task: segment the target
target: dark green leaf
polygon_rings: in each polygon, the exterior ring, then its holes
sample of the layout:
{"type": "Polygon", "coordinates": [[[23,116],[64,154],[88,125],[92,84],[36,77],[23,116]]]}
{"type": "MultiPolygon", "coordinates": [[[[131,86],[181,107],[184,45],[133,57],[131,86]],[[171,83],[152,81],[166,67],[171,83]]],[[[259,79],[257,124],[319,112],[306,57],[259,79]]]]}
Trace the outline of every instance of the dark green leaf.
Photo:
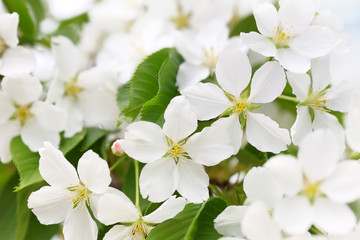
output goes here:
{"type": "Polygon", "coordinates": [[[242,32],[247,33],[253,31],[257,32],[258,31],[255,19],[253,15],[249,15],[248,17],[242,19],[232,26],[230,32],[230,37],[237,36],[242,32]]]}
{"type": "Polygon", "coordinates": [[[213,220],[227,207],[224,201],[218,198],[211,198],[206,202],[202,204],[189,204],[184,208],[185,209],[172,219],[170,219],[160,224],[151,231],[147,239],[148,240],[217,240],[221,235],[214,230],[214,225],[213,220]]]}
{"type": "Polygon", "coordinates": [[[22,141],[20,136],[13,138],[10,144],[10,151],[12,155],[13,160],[19,172],[20,176],[20,183],[18,187],[16,187],[16,192],[32,184],[39,182],[43,180],[40,174],[39,169],[39,158],[40,158],[39,154],[31,151],[22,141]]]}
{"type": "Polygon", "coordinates": [[[108,132],[108,131],[102,129],[96,128],[87,128],[86,135],[84,139],[81,143],[80,147],[80,151],[84,152],[85,151],[89,149],[96,141],[105,136],[108,132]]]}
{"type": "Polygon", "coordinates": [[[81,30],[83,26],[87,21],[88,23],[88,18],[87,14],[83,14],[76,17],[66,20],[62,22],[61,23],[58,28],[55,32],[54,34],[55,36],[60,35],[66,36],[67,37],[73,41],[73,43],[77,43],[79,41],[80,37],[81,30]]]}
{"type": "Polygon", "coordinates": [[[84,138],[87,132],[85,128],[82,131],[74,135],[73,137],[69,138],[62,138],[59,149],[63,152],[64,156],[65,155],[71,150],[79,144],[84,138]]]}
{"type": "Polygon", "coordinates": [[[13,192],[14,187],[18,182],[18,176],[15,174],[5,185],[2,191],[0,191],[0,230],[0,239],[9,240],[16,240],[16,226],[17,228],[16,221],[16,193],[13,192]]]}

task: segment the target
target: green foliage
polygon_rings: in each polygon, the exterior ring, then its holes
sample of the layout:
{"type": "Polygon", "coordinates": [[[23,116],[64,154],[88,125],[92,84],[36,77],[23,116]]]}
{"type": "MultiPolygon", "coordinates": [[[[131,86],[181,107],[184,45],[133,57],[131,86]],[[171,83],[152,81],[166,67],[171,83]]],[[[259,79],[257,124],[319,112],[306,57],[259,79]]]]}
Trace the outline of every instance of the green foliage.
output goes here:
{"type": "Polygon", "coordinates": [[[216,240],[222,235],[218,234],[214,228],[213,220],[227,207],[224,201],[218,198],[210,198],[207,202],[200,204],[187,204],[183,211],[173,218],[166,221],[160,224],[151,231],[147,239],[148,240],[216,240]]]}
{"type": "Polygon", "coordinates": [[[0,193],[0,229],[0,239],[12,240],[16,239],[16,208],[17,205],[16,200],[16,195],[13,191],[14,186],[18,183],[18,176],[13,174],[13,177],[6,183],[4,187],[0,193]]]}
{"type": "Polygon", "coordinates": [[[83,26],[87,21],[88,23],[88,18],[87,14],[83,14],[67,20],[66,20],[62,22],[61,23],[58,28],[53,35],[55,36],[60,35],[66,36],[70,39],[75,43],[76,43],[80,40],[80,36],[81,30],[83,26]]]}
{"type": "Polygon", "coordinates": [[[39,169],[39,158],[40,158],[39,154],[31,151],[22,141],[20,136],[16,136],[18,137],[13,138],[10,144],[10,151],[14,162],[18,170],[20,177],[20,183],[18,187],[16,187],[16,192],[32,184],[39,182],[43,180],[40,174],[39,169]]]}
{"type": "Polygon", "coordinates": [[[83,152],[87,151],[93,144],[101,138],[107,135],[108,131],[102,129],[96,128],[87,128],[86,135],[84,139],[81,143],[80,146],[80,151],[83,152]]]}
{"type": "Polygon", "coordinates": [[[154,121],[152,122],[161,123],[163,114],[168,104],[172,98],[179,94],[175,85],[177,70],[182,61],[182,57],[173,49],[165,48],[147,57],[138,67],[129,83],[129,103],[125,109],[121,112],[127,117],[134,119],[141,113],[142,120],[154,121]]]}
{"type": "Polygon", "coordinates": [[[69,138],[62,138],[59,148],[63,153],[65,155],[71,150],[79,144],[85,137],[87,132],[85,128],[82,131],[74,135],[73,137],[69,138]]]}
{"type": "Polygon", "coordinates": [[[237,36],[242,32],[247,33],[251,32],[252,31],[258,32],[258,31],[255,19],[253,15],[251,15],[239,20],[237,23],[232,26],[231,25],[230,33],[230,37],[237,36]]]}

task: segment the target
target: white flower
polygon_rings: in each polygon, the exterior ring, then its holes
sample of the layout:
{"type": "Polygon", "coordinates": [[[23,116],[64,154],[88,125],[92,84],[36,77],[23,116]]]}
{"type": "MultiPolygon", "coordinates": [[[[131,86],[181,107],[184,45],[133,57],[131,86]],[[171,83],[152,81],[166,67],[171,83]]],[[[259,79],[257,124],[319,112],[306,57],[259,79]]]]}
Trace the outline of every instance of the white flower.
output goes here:
{"type": "Polygon", "coordinates": [[[93,197],[98,197],[98,195],[106,192],[111,181],[110,172],[106,162],[95,153],[90,150],[83,154],[78,163],[78,175],[75,169],[64,157],[62,153],[49,143],[45,142],[45,147],[39,150],[40,155],[39,166],[40,173],[43,178],[50,186],[44,186],[39,190],[31,194],[28,200],[28,206],[33,212],[41,223],[46,225],[64,222],[63,231],[66,240],[88,240],[97,239],[97,226],[87,209],[87,205],[94,211],[96,211],[93,201],[93,197]]]}
{"type": "Polygon", "coordinates": [[[288,80],[292,88],[294,93],[301,103],[297,105],[297,117],[295,122],[291,129],[291,134],[293,143],[298,145],[302,140],[304,136],[313,130],[321,128],[330,129],[336,133],[341,145],[344,140],[344,131],[342,127],[335,116],[329,113],[331,110],[343,112],[347,112],[349,108],[349,104],[352,96],[353,89],[351,84],[345,81],[330,87],[329,86],[331,78],[329,62],[329,56],[312,60],[312,78],[307,74],[298,74],[290,72],[287,72],[288,80]],[[313,120],[309,112],[310,109],[313,113],[313,120]]]}
{"type": "Polygon", "coordinates": [[[212,21],[207,25],[195,34],[185,33],[179,32],[176,36],[175,45],[180,54],[184,57],[185,61],[180,66],[177,75],[177,80],[176,84],[181,92],[186,87],[194,85],[202,80],[206,79],[209,75],[213,74],[219,57],[222,52],[228,49],[241,49],[245,52],[247,49],[238,37],[228,39],[229,31],[228,27],[222,21],[212,21]]]}
{"type": "Polygon", "coordinates": [[[133,123],[128,126],[125,135],[125,139],[120,140],[120,145],[129,156],[141,162],[147,163],[140,174],[140,192],[144,198],[148,197],[151,202],[160,202],[165,200],[171,196],[176,189],[183,197],[192,202],[199,203],[207,199],[209,195],[207,187],[209,183],[209,179],[202,165],[210,166],[218,164],[221,161],[231,156],[233,152],[233,148],[230,144],[230,140],[227,133],[222,129],[211,127],[204,128],[201,132],[196,133],[190,136],[197,128],[197,120],[195,114],[191,112],[189,103],[182,97],[175,97],[170,103],[167,108],[164,115],[165,121],[163,129],[154,123],[141,121],[133,123]]]}
{"type": "Polygon", "coordinates": [[[324,56],[330,53],[335,47],[339,43],[339,39],[336,33],[331,29],[327,27],[318,25],[310,26],[315,14],[314,0],[295,0],[291,1],[281,1],[279,13],[271,3],[256,3],[253,8],[254,14],[258,28],[261,34],[255,32],[245,33],[241,33],[241,38],[246,45],[251,49],[267,57],[275,57],[285,69],[298,73],[304,73],[310,69],[310,60],[314,58],[324,56]]]}
{"type": "Polygon", "coordinates": [[[351,230],[356,224],[356,218],[354,214],[346,204],[357,200],[360,196],[360,190],[359,186],[360,182],[360,166],[359,162],[349,160],[338,162],[343,148],[339,143],[335,135],[329,130],[326,131],[321,129],[307,135],[299,146],[298,161],[291,156],[285,156],[272,158],[266,163],[266,167],[272,170],[275,178],[285,194],[285,198],[277,203],[273,213],[275,220],[284,231],[290,234],[300,234],[308,230],[313,223],[325,232],[332,234],[344,234],[351,230]]]}
{"type": "Polygon", "coordinates": [[[347,143],[351,149],[357,152],[360,152],[360,100],[360,95],[359,93],[353,97],[347,117],[346,122],[346,126],[345,130],[347,143]]]}
{"type": "Polygon", "coordinates": [[[41,94],[43,89],[39,80],[27,74],[23,74],[7,76],[3,78],[1,85],[0,96],[0,110],[1,114],[0,121],[0,156],[2,162],[9,162],[11,158],[9,145],[12,138],[20,134],[23,142],[29,147],[31,151],[36,151],[43,146],[43,141],[49,141],[54,145],[58,146],[60,142],[59,132],[64,131],[64,114],[60,109],[52,105],[39,100],[41,94]]]}
{"type": "Polygon", "coordinates": [[[98,220],[106,225],[110,225],[118,223],[127,223],[132,224],[127,226],[121,225],[116,225],[109,230],[105,235],[104,240],[138,240],[145,239],[154,226],[168,219],[173,217],[183,209],[186,203],[185,199],[172,196],[153,212],[145,216],[143,216],[126,195],[117,189],[111,188],[108,191],[96,200],[97,211],[95,215],[98,220]]]}
{"type": "Polygon", "coordinates": [[[216,68],[216,74],[217,80],[221,88],[211,83],[199,83],[193,87],[189,87],[181,92],[189,101],[199,120],[208,120],[217,117],[225,112],[231,115],[225,118],[221,118],[214,123],[217,126],[227,130],[231,137],[235,152],[239,151],[242,137],[242,128],[245,126],[240,124],[239,120],[245,122],[247,141],[261,151],[268,151],[276,153],[286,149],[286,145],[291,143],[288,130],[279,128],[278,124],[263,114],[250,112],[259,106],[253,104],[260,104],[272,102],[276,97],[280,95],[284,88],[286,83],[285,74],[283,69],[276,61],[268,62],[256,71],[252,79],[250,89],[250,93],[247,89],[251,76],[251,67],[247,56],[240,50],[225,51],[219,58],[216,68]]]}

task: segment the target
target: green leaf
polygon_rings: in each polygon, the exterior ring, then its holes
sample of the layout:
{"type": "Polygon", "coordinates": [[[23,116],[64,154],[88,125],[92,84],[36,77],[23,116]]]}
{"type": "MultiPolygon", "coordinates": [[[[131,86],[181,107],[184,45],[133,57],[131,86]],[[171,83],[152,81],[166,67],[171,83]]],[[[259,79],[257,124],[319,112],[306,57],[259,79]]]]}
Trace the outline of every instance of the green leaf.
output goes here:
{"type": "Polygon", "coordinates": [[[0,239],[9,240],[16,240],[16,204],[17,206],[16,199],[16,195],[13,191],[14,186],[18,183],[18,176],[15,174],[5,185],[2,191],[0,191],[0,230],[0,239]]]}
{"type": "Polygon", "coordinates": [[[39,169],[39,158],[40,158],[39,154],[31,151],[22,141],[20,136],[16,136],[18,137],[13,138],[10,144],[10,151],[14,162],[17,168],[20,175],[20,183],[18,187],[16,187],[15,191],[18,191],[32,184],[39,182],[43,180],[40,174],[39,169]]]}
{"type": "Polygon", "coordinates": [[[213,221],[226,207],[226,203],[222,200],[218,198],[210,198],[208,201],[202,204],[187,204],[183,211],[173,218],[165,221],[154,228],[150,233],[147,240],[217,240],[221,235],[214,230],[214,225],[213,221]]]}
{"type": "Polygon", "coordinates": [[[258,31],[255,19],[253,15],[249,15],[248,17],[242,19],[232,26],[230,32],[230,37],[237,36],[242,32],[247,33],[251,32],[252,31],[258,32],[258,31]]]}
{"type": "Polygon", "coordinates": [[[86,135],[80,146],[80,151],[84,152],[85,151],[86,151],[98,140],[108,134],[108,131],[106,130],[101,129],[97,128],[87,128],[86,135]]]}
{"type": "Polygon", "coordinates": [[[162,125],[164,120],[163,117],[165,110],[171,99],[179,94],[176,84],[176,77],[178,70],[179,66],[183,61],[182,57],[175,49],[171,49],[168,57],[164,62],[159,72],[158,77],[159,88],[156,96],[145,104],[141,110],[141,120],[150,121],[162,125]]]}
{"type": "Polygon", "coordinates": [[[72,40],[75,44],[80,40],[80,36],[81,30],[84,24],[89,20],[87,14],[83,14],[67,20],[66,20],[62,22],[61,23],[58,28],[55,32],[54,34],[55,36],[60,35],[66,36],[67,37],[72,40]]]}
{"type": "Polygon", "coordinates": [[[82,131],[74,135],[73,137],[69,138],[62,138],[59,149],[63,152],[64,156],[65,155],[71,150],[75,147],[84,139],[87,132],[85,128],[82,131]]]}
{"type": "MultiPolygon", "coordinates": [[[[161,95],[153,103],[149,103],[148,107],[153,104],[166,104],[167,100],[172,96],[163,96],[169,94],[177,94],[174,93],[172,84],[168,83],[164,86],[159,87],[159,81],[162,85],[170,76],[167,74],[173,74],[172,70],[168,70],[162,66],[165,64],[173,69],[179,60],[178,54],[176,54],[174,49],[165,48],[154,53],[146,58],[138,67],[129,83],[130,86],[129,91],[129,103],[122,113],[127,117],[134,119],[138,116],[144,105],[159,94],[161,95]],[[163,73],[160,71],[166,71],[163,73]],[[162,78],[159,80],[159,76],[162,78]]],[[[155,116],[149,116],[149,110],[144,110],[145,112],[146,118],[158,118],[159,111],[155,116]]]]}

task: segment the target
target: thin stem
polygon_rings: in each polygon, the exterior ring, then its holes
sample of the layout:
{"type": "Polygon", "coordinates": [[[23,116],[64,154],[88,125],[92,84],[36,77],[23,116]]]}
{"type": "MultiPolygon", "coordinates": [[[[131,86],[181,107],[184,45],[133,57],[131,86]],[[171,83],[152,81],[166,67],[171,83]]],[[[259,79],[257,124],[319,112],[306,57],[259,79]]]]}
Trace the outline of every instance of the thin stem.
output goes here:
{"type": "Polygon", "coordinates": [[[279,97],[277,98],[281,99],[294,102],[296,103],[300,103],[300,102],[297,98],[284,95],[277,96],[279,97]]]}
{"type": "Polygon", "coordinates": [[[139,190],[139,165],[138,161],[134,160],[135,172],[135,180],[136,196],[136,200],[135,204],[137,209],[138,209],[139,214],[141,215],[140,201],[139,190]]]}
{"type": "Polygon", "coordinates": [[[126,155],[125,155],[121,157],[120,157],[115,164],[111,166],[110,171],[110,172],[114,170],[122,161],[126,159],[126,155]]]}

